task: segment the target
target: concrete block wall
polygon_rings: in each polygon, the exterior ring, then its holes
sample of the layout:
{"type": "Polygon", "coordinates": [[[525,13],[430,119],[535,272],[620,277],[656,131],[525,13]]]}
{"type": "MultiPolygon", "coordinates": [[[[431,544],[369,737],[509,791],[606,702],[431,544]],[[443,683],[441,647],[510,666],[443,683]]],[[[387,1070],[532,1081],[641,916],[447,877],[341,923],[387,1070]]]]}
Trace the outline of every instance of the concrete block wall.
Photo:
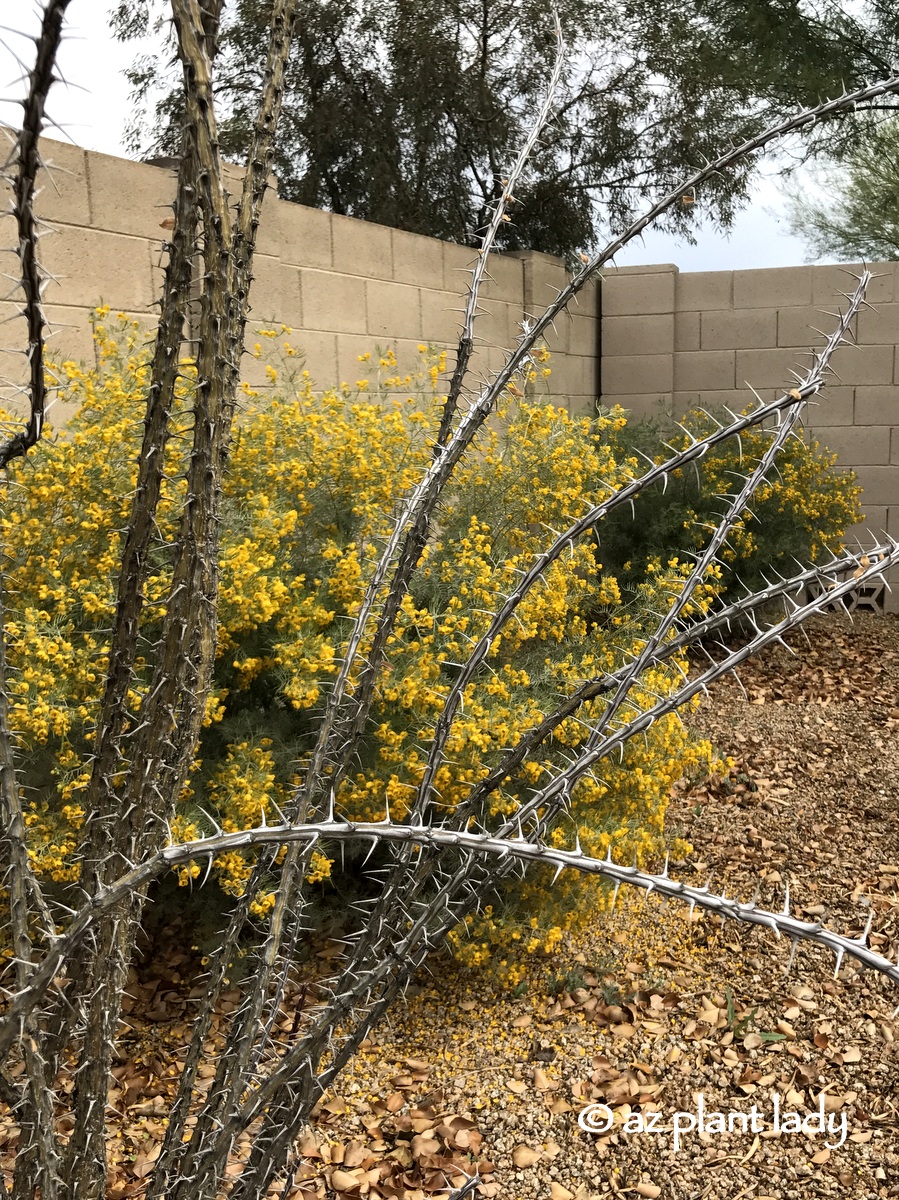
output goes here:
{"type": "MultiPolygon", "coordinates": [[[[811,348],[823,344],[823,335],[833,329],[837,310],[854,287],[858,265],[682,273],[672,264],[605,272],[602,288],[602,347],[601,400],[608,405],[618,403],[642,416],[663,410],[679,415],[692,407],[726,404],[737,411],[751,401],[753,387],[766,401],[794,381],[790,371],[802,372],[809,365],[811,348]]],[[[864,308],[852,326],[857,345],[842,345],[831,360],[837,376],[823,392],[808,422],[809,434],[838,455],[839,464],[856,469],[862,488],[866,521],[849,534],[867,540],[882,532],[899,536],[899,262],[871,265],[875,277],[867,293],[871,308],[864,308]]],[[[899,612],[899,571],[887,607],[899,612]]]]}
{"type": "MultiPolygon", "coordinates": [[[[659,407],[679,413],[696,404],[744,406],[753,387],[765,398],[791,381],[790,370],[801,370],[819,329],[830,329],[834,319],[826,315],[854,285],[849,268],[824,267],[685,273],[670,264],[605,271],[602,283],[588,287],[546,340],[553,357],[545,395],[575,413],[592,413],[598,397],[645,415],[659,407]]],[[[372,364],[359,362],[359,354],[393,347],[401,370],[416,366],[420,342],[453,350],[474,253],[471,249],[284,202],[272,191],[265,200],[259,234],[248,341],[255,342],[260,326],[288,325],[314,379],[321,387],[368,378],[372,364]]],[[[131,162],[47,140],[42,150],[52,169],[42,177],[38,211],[54,228],[41,242],[42,259],[56,280],[45,293],[49,317],[59,329],[49,346],[54,357],[92,360],[89,313],[100,302],[150,322],[162,277],[164,226],[174,192],[173,166],[131,162]]],[[[827,389],[809,429],[861,477],[867,521],[861,534],[885,530],[899,538],[899,263],[877,264],[867,307],[856,321],[858,347],[841,347],[833,362],[840,377],[827,389]]],[[[540,312],[568,279],[561,260],[537,253],[492,254],[476,334],[475,380],[498,368],[522,321],[540,312]]],[[[11,301],[0,302],[0,378],[16,380],[25,370],[11,301]]],[[[16,244],[11,217],[0,215],[0,247],[16,244]]],[[[251,382],[265,382],[261,364],[247,357],[243,375],[251,382]]],[[[899,585],[891,602],[899,609],[899,585]]]]}
{"type": "MultiPolygon", "coordinates": [[[[371,374],[371,364],[357,360],[365,351],[393,348],[400,367],[410,371],[419,363],[419,343],[450,349],[455,346],[469,271],[476,257],[470,249],[281,201],[273,190],[265,199],[258,237],[248,343],[256,341],[259,328],[275,323],[295,329],[291,340],[303,352],[313,379],[322,387],[355,382],[371,374]]],[[[173,166],[136,163],[47,140],[42,150],[52,169],[42,174],[38,210],[55,229],[41,241],[43,261],[56,279],[45,294],[50,318],[61,327],[49,345],[53,356],[91,360],[90,309],[101,302],[134,316],[149,318],[161,284],[165,229],[176,182],[173,166]]],[[[550,298],[566,278],[561,261],[542,254],[491,255],[481,314],[475,327],[474,381],[499,366],[523,319],[550,298]]],[[[598,288],[581,295],[580,306],[546,340],[553,357],[545,394],[574,411],[593,411],[597,390],[598,288]]],[[[0,354],[0,374],[7,379],[22,375],[22,356],[9,351],[0,354]]],[[[0,246],[15,245],[12,219],[0,218],[0,246]]],[[[249,357],[243,361],[245,379],[263,382],[262,366],[249,357]]],[[[4,346],[13,347],[18,329],[15,321],[5,326],[4,346]]],[[[14,312],[12,304],[0,305],[0,321],[14,312]]],[[[236,194],[240,175],[234,168],[236,194]]]]}

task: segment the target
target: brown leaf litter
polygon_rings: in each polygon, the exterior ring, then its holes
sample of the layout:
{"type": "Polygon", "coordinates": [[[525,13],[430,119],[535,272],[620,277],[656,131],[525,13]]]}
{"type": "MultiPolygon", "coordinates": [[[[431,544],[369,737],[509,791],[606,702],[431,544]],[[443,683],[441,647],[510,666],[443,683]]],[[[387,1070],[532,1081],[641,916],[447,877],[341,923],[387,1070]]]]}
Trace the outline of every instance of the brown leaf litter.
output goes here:
{"type": "MultiPolygon", "coordinates": [[[[299,1165],[289,1199],[429,1200],[479,1174],[475,1196],[531,1200],[578,1200],[617,1195],[680,1200],[799,1200],[814,1196],[864,1200],[899,1195],[899,1067],[896,1050],[898,989],[846,960],[836,979],[826,951],[800,943],[787,976],[790,946],[759,929],[717,922],[679,906],[623,895],[614,915],[599,917],[548,961],[534,964],[525,996],[497,995],[487,978],[436,961],[375,1031],[319,1109],[297,1148],[299,1165]],[[674,1149],[671,1114],[694,1112],[701,1091],[707,1112],[770,1114],[775,1102],[805,1117],[820,1110],[845,1124],[845,1143],[828,1149],[825,1135],[735,1128],[730,1133],[686,1132],[674,1149]],[[615,1124],[601,1134],[584,1131],[578,1114],[596,1104],[608,1106],[615,1124]],[[549,975],[564,989],[548,995],[549,975]]],[[[668,831],[693,843],[694,854],[671,873],[748,900],[762,882],[761,904],[779,909],[788,883],[793,913],[859,934],[872,914],[871,945],[894,959],[899,945],[899,622],[895,618],[826,616],[792,639],[796,657],[777,647],[741,669],[743,692],[732,679],[720,683],[690,723],[736,761],[727,778],[674,790],[668,831]]],[[[190,1035],[192,962],[179,948],[130,981],[109,1103],[112,1200],[141,1196],[161,1146],[168,1111],[190,1035]]],[[[309,980],[288,989],[279,1027],[288,1037],[316,993],[309,980]]],[[[224,1047],[229,1015],[240,999],[235,989],[225,995],[208,1047],[211,1062],[224,1047]]],[[[0,1118],[0,1167],[12,1167],[17,1134],[9,1118],[0,1118]]],[[[250,1134],[237,1143],[228,1174],[235,1178],[252,1145],[250,1134]]],[[[201,1068],[200,1091],[211,1086],[214,1067],[201,1068]]]]}

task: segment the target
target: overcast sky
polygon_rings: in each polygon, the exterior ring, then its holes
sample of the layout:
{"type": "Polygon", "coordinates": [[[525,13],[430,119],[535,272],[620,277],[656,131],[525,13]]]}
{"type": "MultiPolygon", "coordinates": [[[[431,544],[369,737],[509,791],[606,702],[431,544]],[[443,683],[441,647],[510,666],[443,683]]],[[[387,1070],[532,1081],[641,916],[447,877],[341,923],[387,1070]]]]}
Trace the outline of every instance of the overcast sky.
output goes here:
{"type": "MultiPolygon", "coordinates": [[[[60,57],[60,67],[67,84],[54,86],[48,113],[62,128],[49,134],[108,154],[124,154],[122,135],[129,116],[129,87],[121,73],[138,51],[134,43],[124,46],[112,37],[108,23],[109,0],[72,0],[68,12],[68,33],[60,57]]],[[[786,231],[779,185],[774,180],[760,180],[751,204],[739,217],[728,236],[706,231],[693,247],[664,235],[647,231],[642,244],[633,244],[618,258],[619,265],[672,262],[687,271],[795,265],[806,260],[805,245],[786,231]]],[[[22,95],[21,73],[12,52],[27,60],[32,46],[25,38],[0,30],[0,119],[18,125],[18,113],[13,102],[22,95]]],[[[37,26],[37,6],[30,3],[15,15],[16,28],[33,31],[37,26]]]]}

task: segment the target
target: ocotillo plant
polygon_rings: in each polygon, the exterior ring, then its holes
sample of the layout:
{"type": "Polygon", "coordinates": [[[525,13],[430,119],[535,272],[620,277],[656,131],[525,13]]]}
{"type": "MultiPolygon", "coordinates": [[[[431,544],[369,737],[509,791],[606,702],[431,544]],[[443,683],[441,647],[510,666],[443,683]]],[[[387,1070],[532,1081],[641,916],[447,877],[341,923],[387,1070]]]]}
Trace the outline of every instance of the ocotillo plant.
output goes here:
{"type": "MultiPolygon", "coordinates": [[[[274,0],[254,138],[239,200],[233,207],[224,187],[214,105],[217,6],[173,0],[172,13],[184,75],[182,150],[135,490],[122,540],[108,655],[89,765],[78,889],[46,889],[29,859],[15,732],[10,728],[5,628],[0,624],[0,760],[12,966],[0,1036],[0,1095],[21,1131],[12,1190],[0,1179],[0,1195],[60,1200],[100,1200],[106,1190],[106,1100],[121,1003],[148,887],[172,867],[212,860],[228,850],[253,849],[257,862],[211,961],[163,1145],[146,1187],[147,1200],[213,1200],[224,1192],[238,1200],[257,1200],[278,1180],[287,1196],[296,1172],[295,1142],[312,1108],[431,950],[514,871],[536,865],[594,873],[799,940],[812,941],[899,980],[899,969],[868,947],[867,935],[848,937],[782,912],[771,912],[673,879],[550,844],[577,782],[756,652],[802,623],[824,600],[801,600],[807,582],[826,580],[828,603],[893,564],[899,547],[890,541],[796,574],[690,623],[684,619],[724,543],[827,379],[833,354],[849,334],[871,276],[863,271],[824,345],[793,387],[614,487],[565,529],[548,533],[545,547],[497,604],[455,675],[429,737],[417,791],[402,819],[350,822],[338,810],[339,785],[353,767],[390,659],[399,615],[434,531],[441,501],[463,457],[472,451],[503,393],[530,361],[544,332],[616,253],[660,214],[710,177],[789,133],[899,88],[895,77],[800,113],[700,169],[584,265],[546,310],[526,323],[500,370],[481,383],[472,375],[472,354],[488,257],[501,222],[514,213],[514,190],[554,105],[565,52],[559,28],[557,65],[528,142],[498,184],[498,198],[471,276],[455,363],[427,469],[397,507],[321,707],[317,736],[295,793],[275,824],[173,844],[171,823],[199,742],[216,654],[221,493],[234,420],[258,220],[273,153],[284,69],[299,8],[294,0],[274,0]],[[761,424],[772,430],[769,448],[738,482],[704,551],[630,661],[583,681],[526,731],[451,810],[440,805],[438,780],[465,697],[496,643],[549,571],[614,509],[701,457],[712,446],[761,424]],[[326,994],[291,1038],[278,1031],[279,1006],[305,925],[305,881],[313,846],[361,840],[381,848],[384,865],[373,879],[373,897],[326,994]],[[200,302],[189,345],[195,367],[185,497],[169,555],[169,589],[160,619],[146,614],[145,587],[159,536],[157,521],[193,286],[199,280],[200,302]],[[209,1031],[262,878],[276,874],[275,904],[262,933],[253,935],[250,963],[209,1090],[196,1089],[209,1031]],[[491,817],[490,798],[572,718],[582,721],[586,734],[546,782],[535,783],[511,815],[491,817]],[[649,703],[633,699],[649,673],[691,646],[706,648],[737,618],[754,626],[754,636],[736,651],[722,646],[705,668],[649,703]],[[236,1141],[249,1130],[253,1148],[239,1175],[226,1174],[236,1141]],[[785,615],[767,623],[762,615],[776,599],[785,615]]],[[[39,443],[45,410],[43,276],[38,264],[34,199],[44,113],[67,0],[50,0],[45,10],[21,128],[6,166],[17,233],[22,309],[28,328],[27,418],[0,450],[8,474],[39,443]]]]}

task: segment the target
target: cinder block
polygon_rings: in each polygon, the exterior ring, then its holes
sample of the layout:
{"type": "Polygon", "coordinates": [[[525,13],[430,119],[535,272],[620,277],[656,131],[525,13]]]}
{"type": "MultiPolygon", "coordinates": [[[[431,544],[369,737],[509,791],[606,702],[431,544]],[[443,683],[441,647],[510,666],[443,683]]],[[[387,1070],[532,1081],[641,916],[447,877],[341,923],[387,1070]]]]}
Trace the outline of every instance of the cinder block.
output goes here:
{"type": "Polygon", "coordinates": [[[162,242],[170,235],[161,225],[173,216],[171,207],[176,191],[176,174],[174,170],[92,152],[86,156],[90,192],[91,222],[94,228],[137,236],[162,242]]]}
{"type": "Polygon", "coordinates": [[[700,318],[701,314],[697,311],[679,311],[674,314],[674,350],[678,352],[695,351],[700,350],[700,318]]]}
{"type": "MultiPolygon", "coordinates": [[[[576,339],[578,346],[577,353],[586,353],[589,336],[589,326],[593,326],[593,331],[596,337],[597,322],[585,317],[572,318],[566,311],[558,317],[554,324],[550,325],[542,336],[538,340],[537,345],[544,344],[557,359],[572,352],[572,337],[576,339]]],[[[594,342],[592,353],[596,353],[596,342],[594,342]]],[[[527,307],[522,317],[527,318],[527,307]]],[[[519,332],[521,325],[515,326],[519,332]]]]}
{"type": "Polygon", "coordinates": [[[304,357],[303,368],[308,370],[316,387],[322,390],[334,387],[340,382],[338,377],[336,345],[336,334],[304,330],[294,335],[293,341],[298,351],[304,357]]]}
{"type": "Polygon", "coordinates": [[[391,233],[393,262],[393,276],[396,282],[418,285],[435,290],[445,289],[441,243],[436,239],[393,229],[391,233]]]}
{"type": "MultiPolygon", "coordinates": [[[[703,403],[700,392],[696,391],[675,391],[672,397],[672,412],[679,420],[685,414],[703,403]]],[[[728,392],[722,394],[731,395],[733,393],[728,392]]]]}
{"type": "Polygon", "coordinates": [[[679,274],[679,267],[674,263],[659,263],[653,264],[634,265],[619,267],[609,265],[601,268],[600,279],[619,278],[629,276],[652,275],[670,273],[679,274]]]}
{"type": "Polygon", "coordinates": [[[87,228],[68,227],[55,236],[42,239],[43,261],[49,272],[59,280],[59,286],[51,284],[46,294],[49,303],[88,307],[104,302],[116,309],[146,311],[157,297],[151,266],[151,243],[145,239],[120,235],[87,228]]]}
{"type": "Polygon", "coordinates": [[[674,368],[675,390],[680,391],[722,390],[735,387],[735,351],[727,351],[711,351],[681,352],[674,355],[674,368]]]}
{"type": "Polygon", "coordinates": [[[793,387],[796,381],[793,372],[804,373],[811,364],[812,357],[810,352],[800,347],[763,350],[744,350],[736,352],[736,377],[738,384],[751,386],[755,389],[793,387]]]}
{"type": "Polygon", "coordinates": [[[24,402],[15,401],[15,388],[28,380],[28,364],[25,353],[27,333],[25,321],[16,315],[18,307],[11,302],[0,302],[0,322],[2,322],[3,338],[0,344],[0,401],[3,407],[17,414],[25,411],[24,402]]]}
{"type": "Polygon", "coordinates": [[[674,379],[673,356],[669,354],[640,354],[612,357],[604,355],[601,368],[602,392],[623,395],[630,393],[637,395],[655,392],[668,394],[672,392],[674,379]]]}
{"type": "Polygon", "coordinates": [[[422,340],[434,344],[445,345],[457,342],[463,316],[463,300],[457,293],[449,291],[433,291],[422,287],[420,294],[422,321],[422,340]]]}
{"type": "MultiPolygon", "coordinates": [[[[837,327],[839,318],[816,306],[780,308],[777,313],[777,346],[804,346],[814,349],[822,346],[832,330],[837,327]]],[[[855,321],[851,331],[855,333],[855,321]]]]}
{"type": "Polygon", "coordinates": [[[354,387],[359,380],[368,380],[376,377],[378,370],[378,348],[374,339],[365,334],[338,334],[336,339],[337,349],[337,360],[336,373],[332,378],[338,383],[345,383],[354,387]],[[368,360],[360,361],[360,356],[369,355],[368,360]]]}
{"type": "Polygon", "coordinates": [[[40,151],[46,168],[38,174],[35,210],[38,216],[48,221],[83,226],[91,225],[91,206],[88,182],[88,153],[79,147],[51,139],[41,138],[40,151]]]}
{"type": "MultiPolygon", "coordinates": [[[[410,373],[414,376],[419,371],[423,370],[422,353],[417,349],[421,341],[418,337],[414,339],[391,339],[388,343],[393,350],[397,360],[397,374],[404,376],[410,373]]],[[[423,385],[430,395],[430,380],[428,379],[423,385]]],[[[406,395],[411,394],[406,390],[402,390],[397,394],[406,395]]]]}
{"type": "Polygon", "coordinates": [[[475,348],[469,380],[475,391],[488,380],[492,380],[493,376],[504,368],[507,358],[507,352],[501,347],[488,342],[476,339],[475,348]]]}
{"type": "Polygon", "coordinates": [[[365,291],[365,283],[360,277],[316,270],[303,269],[299,271],[304,326],[309,329],[356,333],[361,339],[368,332],[365,291]]]}
{"type": "Polygon", "coordinates": [[[837,454],[840,466],[853,468],[864,465],[882,465],[890,462],[890,428],[871,426],[860,427],[842,426],[838,427],[822,426],[811,426],[810,433],[822,449],[837,454]]]}
{"type": "Polygon", "coordinates": [[[602,316],[635,315],[662,313],[673,313],[675,309],[675,272],[670,270],[644,274],[608,273],[603,275],[602,292],[602,316]]]}
{"type": "MultiPolygon", "coordinates": [[[[858,275],[863,268],[863,264],[842,264],[838,265],[821,265],[812,267],[813,303],[830,308],[845,306],[847,292],[850,296],[855,290],[858,275]]],[[[866,298],[869,303],[888,302],[898,298],[895,292],[895,263],[883,263],[865,264],[874,276],[866,291],[866,298]]]]}
{"type": "Polygon", "coordinates": [[[847,529],[843,541],[847,547],[854,548],[860,542],[862,546],[870,545],[872,542],[879,541],[883,535],[887,533],[888,525],[888,509],[884,506],[863,506],[863,520],[847,529]]]}
{"type": "MultiPolygon", "coordinates": [[[[44,308],[51,328],[45,346],[44,364],[47,374],[56,378],[56,367],[69,360],[89,368],[95,367],[96,357],[88,308],[68,308],[49,305],[44,308]]],[[[17,312],[17,305],[11,302],[0,302],[0,323],[4,332],[0,349],[0,406],[12,413],[24,416],[26,409],[25,400],[15,389],[28,383],[30,371],[25,351],[27,333],[25,321],[17,312]]],[[[59,428],[70,416],[75,407],[64,405],[65,390],[51,395],[49,418],[54,427],[59,428]]],[[[60,372],[60,383],[65,381],[60,372]]]]}
{"type": "MultiPolygon", "coordinates": [[[[699,393],[696,404],[708,411],[722,408],[726,406],[737,415],[751,404],[757,404],[755,397],[746,390],[734,389],[732,390],[704,390],[699,393]]],[[[766,389],[761,395],[763,402],[773,400],[776,394],[776,389],[766,389]]]]}
{"type": "Polygon", "coordinates": [[[302,328],[304,323],[300,287],[300,272],[296,267],[284,265],[279,259],[257,254],[253,261],[253,282],[250,292],[250,312],[252,320],[269,324],[284,324],[296,329],[302,328]]]}
{"type": "Polygon", "coordinates": [[[735,308],[769,308],[787,306],[810,305],[812,300],[811,267],[790,267],[784,268],[752,269],[735,271],[733,278],[733,304],[735,308]]]}
{"type": "MultiPolygon", "coordinates": [[[[601,317],[601,280],[594,275],[584,285],[572,302],[571,308],[572,312],[591,316],[597,319],[601,317]]],[[[566,283],[569,277],[566,272],[565,277],[566,283]]]]}
{"type": "Polygon", "coordinates": [[[485,298],[498,299],[523,307],[524,299],[524,273],[522,261],[519,257],[500,253],[491,253],[488,257],[484,278],[480,294],[485,298]]]}
{"type": "MultiPolygon", "coordinates": [[[[566,310],[575,319],[581,317],[599,322],[603,318],[601,281],[594,277],[586,283],[582,290],[576,295],[566,310]]],[[[566,274],[565,281],[570,277],[566,274]]]]}
{"type": "Polygon", "coordinates": [[[519,332],[518,323],[521,317],[521,308],[498,300],[489,300],[485,298],[479,302],[479,310],[474,325],[475,343],[480,346],[494,347],[504,354],[512,346],[519,332]]]}
{"type": "Polygon", "coordinates": [[[873,466],[859,466],[856,472],[863,490],[862,501],[864,505],[887,506],[899,506],[899,465],[875,465],[873,466]]]}
{"type": "MultiPolygon", "coordinates": [[[[473,394],[477,394],[488,385],[495,375],[503,368],[507,356],[500,347],[476,341],[469,365],[466,381],[466,386],[473,394]]],[[[451,367],[455,361],[457,346],[450,346],[448,356],[448,362],[451,367]]]]}
{"type": "Polygon", "coordinates": [[[859,386],[855,388],[855,424],[860,425],[899,425],[899,386],[887,385],[885,386],[859,386]]]}
{"type": "Polygon", "coordinates": [[[567,346],[559,345],[559,350],[565,349],[570,353],[577,355],[596,356],[599,348],[600,324],[596,319],[586,316],[574,316],[569,319],[562,318],[557,324],[559,331],[559,339],[561,343],[567,340],[567,346]],[[567,339],[563,339],[561,335],[563,329],[567,329],[567,339]]]}
{"type": "Polygon", "coordinates": [[[601,404],[607,408],[621,407],[627,412],[629,419],[635,421],[647,418],[659,419],[669,415],[673,410],[673,394],[654,392],[647,394],[621,394],[603,393],[600,398],[601,404]]]}
{"type": "Polygon", "coordinates": [[[338,272],[349,275],[363,276],[368,279],[392,280],[392,253],[391,230],[387,227],[343,216],[331,215],[332,248],[334,269],[338,272]]]}
{"type": "Polygon", "coordinates": [[[677,275],[676,292],[676,304],[679,312],[728,309],[733,303],[733,271],[710,271],[708,272],[684,272],[677,275]]]}
{"type": "Polygon", "coordinates": [[[858,319],[858,341],[863,344],[882,344],[895,345],[899,340],[899,303],[882,303],[875,307],[862,309],[858,319]]]}
{"type": "Polygon", "coordinates": [[[850,386],[828,385],[818,395],[815,400],[809,401],[806,422],[809,426],[852,426],[854,422],[854,398],[856,389],[850,386]]]}
{"type": "Polygon", "coordinates": [[[267,348],[264,344],[260,346],[261,352],[259,358],[253,353],[254,345],[257,341],[256,331],[248,328],[245,346],[245,352],[240,363],[240,380],[251,388],[264,392],[270,389],[273,381],[268,377],[266,369],[269,365],[276,366],[271,360],[272,356],[266,352],[267,348]]]}
{"type": "MultiPolygon", "coordinates": [[[[529,316],[539,315],[555,298],[559,291],[567,285],[569,277],[561,258],[535,251],[520,251],[507,254],[510,259],[518,259],[522,265],[523,274],[524,304],[529,316]]],[[[594,317],[597,311],[597,291],[594,283],[580,293],[580,298],[569,307],[571,313],[583,312],[594,317]]]]}
{"type": "MultiPolygon", "coordinates": [[[[89,368],[96,365],[97,357],[89,309],[54,305],[47,305],[45,311],[51,330],[45,345],[45,362],[60,362],[71,360],[89,368]]],[[[149,323],[147,315],[143,313],[143,320],[149,323]]],[[[24,330],[24,321],[19,324],[24,330]]],[[[14,326],[6,326],[7,331],[14,326]]]]}
{"type": "Polygon", "coordinates": [[[470,247],[448,243],[442,243],[444,284],[445,289],[456,292],[463,297],[467,295],[467,289],[471,279],[471,272],[477,259],[477,252],[470,247]]]}
{"type": "Polygon", "coordinates": [[[894,347],[877,345],[855,346],[849,345],[840,346],[830,362],[843,385],[871,385],[890,384],[893,380],[894,347]]]}
{"type": "Polygon", "coordinates": [[[891,429],[891,450],[890,463],[899,463],[899,427],[893,426],[891,429]]]}
{"type": "Polygon", "coordinates": [[[367,319],[367,329],[370,335],[392,338],[420,339],[422,335],[422,321],[419,288],[401,284],[389,283],[369,279],[365,284],[367,319]]]}
{"type": "Polygon", "coordinates": [[[626,316],[606,317],[602,324],[602,353],[605,358],[623,355],[671,355],[674,343],[674,313],[665,313],[643,316],[626,316]]]}
{"type": "MultiPolygon", "coordinates": [[[[338,334],[337,339],[337,380],[355,388],[360,381],[367,381],[369,386],[361,390],[374,395],[379,377],[384,380],[398,375],[404,377],[408,374],[415,376],[422,367],[422,358],[418,349],[419,341],[371,338],[362,340],[346,334],[338,334]],[[380,359],[389,350],[393,351],[396,361],[396,367],[380,366],[380,359]],[[360,362],[360,355],[369,354],[369,359],[360,362]]],[[[410,388],[402,389],[394,394],[406,396],[415,392],[421,384],[415,382],[410,388]]],[[[429,379],[425,386],[429,389],[430,383],[429,379]]]]}
{"type": "Polygon", "coordinates": [[[595,388],[588,388],[585,382],[583,360],[573,356],[566,356],[551,366],[552,374],[544,383],[533,385],[538,388],[537,395],[542,390],[553,397],[553,402],[558,403],[567,409],[571,398],[584,396],[591,390],[595,393],[595,388]]]}
{"type": "Polygon", "coordinates": [[[551,391],[570,395],[589,396],[594,404],[600,388],[598,361],[594,356],[571,354],[559,359],[555,368],[551,360],[549,366],[553,373],[546,382],[551,391]],[[570,384],[564,387],[560,387],[560,379],[568,363],[571,363],[570,384]]]}
{"type": "Polygon", "coordinates": [[[286,264],[329,270],[333,266],[331,214],[317,209],[281,200],[269,192],[264,201],[257,242],[258,251],[278,257],[286,264]]]}
{"type": "Polygon", "coordinates": [[[585,417],[592,418],[596,416],[597,403],[595,395],[585,395],[583,396],[574,396],[568,397],[568,407],[569,415],[574,419],[585,417]]]}
{"type": "Polygon", "coordinates": [[[768,347],[775,344],[777,323],[776,311],[768,309],[733,309],[725,310],[704,311],[701,315],[701,346],[702,350],[739,349],[754,347],[768,347]]]}

